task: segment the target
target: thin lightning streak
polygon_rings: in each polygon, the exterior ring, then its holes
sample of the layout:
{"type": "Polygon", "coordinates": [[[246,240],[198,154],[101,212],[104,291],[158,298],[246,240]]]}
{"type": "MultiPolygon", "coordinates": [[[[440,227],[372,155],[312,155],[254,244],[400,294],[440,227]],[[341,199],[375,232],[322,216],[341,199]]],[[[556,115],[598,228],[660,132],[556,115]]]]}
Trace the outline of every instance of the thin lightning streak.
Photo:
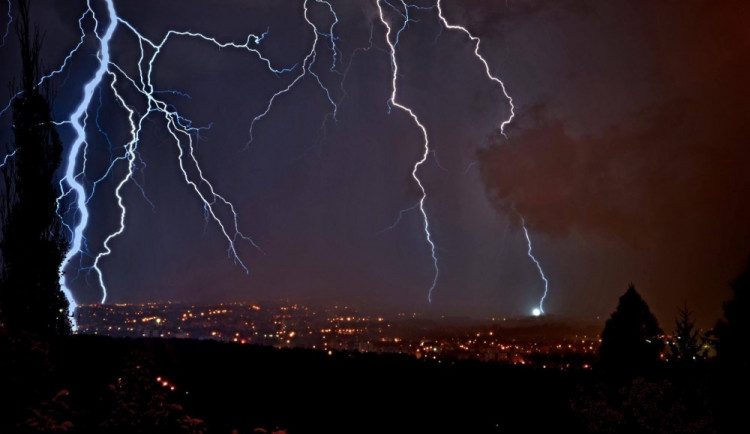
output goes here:
{"type": "Polygon", "coordinates": [[[444,16],[441,6],[441,0],[437,0],[437,7],[439,17],[445,27],[452,30],[459,30],[465,33],[475,44],[474,55],[481,61],[484,66],[485,72],[489,79],[499,84],[503,94],[508,101],[510,108],[510,116],[501,123],[500,128],[502,135],[507,139],[505,128],[511,123],[515,116],[515,107],[513,103],[513,100],[507,91],[504,82],[492,75],[487,61],[479,52],[480,45],[481,41],[480,38],[473,36],[465,27],[457,25],[450,24],[444,16]]]}
{"type": "Polygon", "coordinates": [[[0,117],[2,117],[10,108],[13,102],[17,97],[21,95],[22,91],[19,91],[11,97],[5,107],[1,110],[0,111],[0,117]]]}
{"type": "Polygon", "coordinates": [[[434,269],[434,276],[428,292],[428,302],[432,302],[432,293],[436,286],[439,275],[439,270],[435,244],[432,240],[432,237],[429,226],[429,220],[424,205],[427,195],[426,191],[418,175],[419,168],[428,158],[430,150],[428,136],[426,128],[420,121],[416,114],[408,107],[401,104],[397,101],[397,87],[398,65],[396,58],[396,51],[395,46],[391,39],[392,30],[385,18],[381,3],[381,0],[376,0],[376,4],[378,8],[380,21],[386,28],[386,42],[390,49],[390,57],[392,68],[392,80],[391,84],[392,90],[389,100],[390,105],[394,106],[401,109],[409,115],[422,132],[424,142],[424,151],[420,160],[415,163],[412,172],[412,176],[419,187],[422,195],[419,201],[419,209],[423,218],[426,241],[430,246],[434,269]]]}
{"type": "Polygon", "coordinates": [[[477,161],[472,161],[472,162],[468,164],[463,173],[465,176],[477,163],[477,161]]]}
{"type": "Polygon", "coordinates": [[[61,264],[60,271],[60,286],[69,303],[69,315],[72,321],[73,329],[77,330],[77,325],[73,314],[77,306],[71,291],[67,286],[64,270],[73,257],[81,250],[83,233],[88,223],[89,215],[86,203],[86,195],[84,186],[75,179],[75,166],[82,145],[85,140],[85,130],[81,121],[93,97],[94,90],[100,84],[109,64],[109,43],[113,35],[118,23],[112,0],[106,0],[110,20],[106,30],[101,40],[100,53],[100,64],[91,80],[84,87],[84,95],[82,101],[69,118],[71,124],[76,132],[76,137],[71,147],[63,180],[76,194],[76,202],[79,215],[79,220],[73,229],[72,243],[61,264]]]}
{"type": "Polygon", "coordinates": [[[135,157],[136,159],[135,147],[137,144],[140,128],[145,117],[141,117],[141,123],[136,127],[134,119],[134,112],[126,103],[116,89],[116,83],[117,79],[114,73],[108,72],[112,77],[111,87],[113,92],[120,104],[128,113],[128,119],[131,131],[131,140],[126,146],[126,153],[128,160],[128,169],[125,176],[117,186],[115,190],[118,205],[121,211],[119,228],[105,239],[103,246],[105,250],[97,255],[95,259],[92,267],[97,273],[100,285],[103,291],[101,303],[106,303],[107,291],[102,271],[98,266],[101,259],[106,256],[110,255],[112,251],[109,245],[110,240],[122,234],[125,229],[126,210],[121,193],[122,188],[133,176],[135,157]]]}
{"type": "Polygon", "coordinates": [[[339,85],[341,90],[341,97],[338,102],[339,105],[341,105],[348,95],[345,87],[345,83],[348,77],[349,72],[351,68],[354,63],[355,57],[360,53],[366,53],[374,48],[381,51],[385,52],[385,50],[375,46],[373,41],[374,31],[374,23],[372,23],[370,27],[370,31],[368,43],[368,46],[364,47],[359,47],[354,50],[350,56],[347,66],[342,74],[342,78],[339,85]]]}
{"type": "Polygon", "coordinates": [[[328,1],[324,0],[315,0],[317,3],[326,5],[334,19],[329,29],[329,33],[323,35],[329,38],[331,42],[332,59],[332,63],[330,71],[335,71],[336,68],[337,58],[339,51],[336,45],[336,40],[338,39],[335,35],[334,30],[335,26],[339,23],[339,19],[332,5],[328,1]]]}
{"type": "MultiPolygon", "coordinates": [[[[157,210],[155,205],[148,196],[143,185],[134,177],[130,178],[140,191],[143,198],[149,205],[153,211],[157,210]]],[[[138,155],[137,151],[135,155],[138,155]]]]}
{"type": "MultiPolygon", "coordinates": [[[[334,101],[328,88],[322,82],[318,74],[313,71],[312,68],[316,61],[317,57],[317,46],[320,34],[327,35],[320,32],[317,27],[310,19],[308,13],[308,0],[303,1],[304,18],[307,23],[313,29],[314,37],[310,52],[304,57],[301,73],[285,88],[278,91],[272,95],[268,102],[264,111],[253,118],[249,128],[249,139],[245,147],[247,149],[254,140],[253,132],[256,123],[268,115],[273,106],[276,99],[281,96],[287,93],[308,74],[312,75],[325,94],[329,102],[333,107],[333,118],[337,121],[338,104],[334,101]]],[[[318,3],[326,3],[337,20],[336,14],[329,2],[318,1],[318,3]]],[[[332,41],[335,37],[331,34],[332,41]]]]}
{"type": "Polygon", "coordinates": [[[0,168],[3,168],[7,163],[9,159],[13,158],[16,154],[18,150],[19,149],[15,149],[10,153],[6,154],[4,158],[3,159],[2,163],[0,163],[0,168]]]}
{"type": "MultiPolygon", "coordinates": [[[[84,137],[84,141],[82,145],[83,149],[82,155],[83,157],[81,168],[78,174],[75,175],[75,179],[79,179],[86,180],[86,168],[88,163],[87,156],[88,146],[88,142],[84,137]]],[[[84,117],[82,121],[82,127],[84,131],[87,127],[88,121],[88,112],[84,112],[84,117]]]]}
{"type": "MultiPolygon", "coordinates": [[[[81,31],[81,36],[79,41],[76,46],[72,49],[64,59],[61,65],[58,69],[51,72],[41,77],[39,82],[37,83],[37,87],[41,86],[46,80],[50,79],[64,71],[71,61],[72,57],[80,48],[84,44],[85,31],[83,28],[83,21],[91,10],[89,7],[79,18],[78,21],[79,30],[81,31]]],[[[14,100],[20,96],[23,91],[19,91],[11,97],[7,104],[0,112],[0,117],[2,117],[10,108],[14,100]]],[[[55,122],[56,126],[61,123],[55,122]]]]}
{"type": "Polygon", "coordinates": [[[432,155],[435,162],[435,163],[439,169],[447,173],[450,173],[450,171],[445,168],[440,162],[437,155],[437,151],[433,149],[429,151],[432,155]]]}
{"type": "MultiPolygon", "coordinates": [[[[296,67],[296,65],[286,68],[277,69],[273,66],[271,61],[267,58],[258,50],[251,47],[251,43],[257,45],[265,38],[266,32],[260,36],[249,34],[244,44],[239,44],[235,42],[220,42],[216,39],[197,32],[169,30],[158,45],[145,37],[131,24],[118,16],[116,20],[123,24],[133,32],[139,39],[141,43],[145,42],[155,50],[148,64],[148,74],[142,74],[142,78],[146,76],[150,78],[152,74],[154,62],[164,46],[172,36],[184,36],[203,40],[214,44],[219,48],[228,48],[243,49],[253,53],[266,64],[269,70],[276,74],[280,74],[293,71],[296,67]]],[[[149,84],[149,92],[154,93],[153,87],[149,84]]],[[[145,55],[145,51],[141,50],[141,61],[145,55]]],[[[142,62],[139,62],[139,66],[142,66],[142,62]]]]}
{"type": "Polygon", "coordinates": [[[113,157],[113,150],[114,146],[110,138],[108,133],[103,129],[100,123],[100,119],[101,111],[103,104],[103,100],[102,96],[103,92],[101,87],[99,87],[98,98],[99,103],[96,112],[95,120],[96,126],[101,135],[104,137],[109,147],[110,159],[114,158],[113,157]]]}
{"type": "Polygon", "coordinates": [[[528,247],[527,253],[530,258],[535,264],[540,274],[541,279],[544,281],[544,291],[543,295],[540,300],[538,307],[540,315],[545,313],[543,305],[545,299],[548,293],[548,287],[549,283],[545,275],[540,263],[537,259],[532,252],[532,244],[525,221],[524,217],[519,213],[519,217],[521,218],[522,226],[524,232],[528,247]]]}
{"type": "Polygon", "coordinates": [[[386,0],[382,0],[387,4],[403,17],[404,21],[402,27],[398,31],[396,35],[394,46],[397,47],[399,46],[401,34],[405,31],[408,26],[410,22],[416,22],[418,21],[411,18],[409,12],[409,8],[421,10],[429,10],[433,9],[433,6],[426,7],[422,7],[417,5],[407,4],[405,0],[401,0],[400,2],[403,8],[403,12],[402,12],[386,0]]]}
{"type": "Polygon", "coordinates": [[[391,230],[395,228],[399,224],[402,219],[403,215],[419,207],[419,201],[410,207],[400,210],[395,220],[392,224],[378,232],[377,235],[379,235],[383,233],[391,230]]]}
{"type": "Polygon", "coordinates": [[[161,91],[155,91],[152,93],[157,94],[171,94],[180,96],[185,98],[189,100],[193,99],[192,98],[189,94],[175,90],[165,90],[161,91]]]}
{"type": "MultiPolygon", "coordinates": [[[[339,83],[340,93],[340,97],[336,102],[336,106],[341,106],[347,97],[348,95],[345,85],[348,78],[349,72],[354,63],[355,59],[359,53],[368,53],[372,48],[385,52],[385,50],[375,46],[373,42],[374,28],[374,23],[371,23],[368,44],[366,47],[359,47],[353,50],[349,57],[349,61],[342,73],[341,71],[331,69],[331,71],[341,76],[339,83]]],[[[327,113],[324,118],[319,131],[323,132],[316,144],[311,146],[302,153],[299,158],[301,158],[308,154],[316,146],[321,149],[320,145],[326,133],[326,125],[329,118],[333,117],[333,113],[327,113]]],[[[339,54],[340,64],[344,65],[343,58],[343,53],[337,48],[336,50],[339,54]]],[[[336,20],[339,18],[335,16],[336,20]]]]}
{"type": "Polygon", "coordinates": [[[9,34],[10,28],[11,25],[13,21],[11,0],[7,0],[7,13],[8,21],[6,25],[5,31],[2,38],[2,43],[0,43],[0,47],[1,47],[5,46],[6,40],[9,34]]]}
{"type": "MultiPolygon", "coordinates": [[[[93,17],[93,11],[89,8],[80,16],[78,20],[78,24],[80,32],[80,37],[79,41],[76,46],[72,49],[64,59],[60,67],[48,74],[42,77],[37,85],[38,87],[46,80],[50,79],[55,76],[63,72],[72,60],[72,56],[80,49],[84,42],[85,36],[85,31],[83,27],[83,21],[90,12],[93,17]]],[[[98,27],[98,22],[95,21],[98,27]]]]}

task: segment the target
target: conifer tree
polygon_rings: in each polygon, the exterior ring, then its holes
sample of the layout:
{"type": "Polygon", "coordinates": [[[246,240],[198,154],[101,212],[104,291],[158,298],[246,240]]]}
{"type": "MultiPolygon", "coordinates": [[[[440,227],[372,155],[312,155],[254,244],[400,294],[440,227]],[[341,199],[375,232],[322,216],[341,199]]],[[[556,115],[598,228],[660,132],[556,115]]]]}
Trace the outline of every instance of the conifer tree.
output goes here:
{"type": "Polygon", "coordinates": [[[40,89],[40,39],[38,30],[31,31],[27,0],[17,0],[18,18],[16,32],[20,43],[22,87],[13,102],[13,143],[8,151],[14,154],[3,168],[3,196],[0,205],[2,266],[0,270],[0,313],[7,328],[12,331],[25,331],[44,336],[70,333],[71,325],[68,313],[68,303],[59,285],[59,267],[64,257],[66,245],[60,220],[56,213],[56,202],[59,192],[54,176],[61,162],[62,145],[51,117],[48,88],[40,89]]]}

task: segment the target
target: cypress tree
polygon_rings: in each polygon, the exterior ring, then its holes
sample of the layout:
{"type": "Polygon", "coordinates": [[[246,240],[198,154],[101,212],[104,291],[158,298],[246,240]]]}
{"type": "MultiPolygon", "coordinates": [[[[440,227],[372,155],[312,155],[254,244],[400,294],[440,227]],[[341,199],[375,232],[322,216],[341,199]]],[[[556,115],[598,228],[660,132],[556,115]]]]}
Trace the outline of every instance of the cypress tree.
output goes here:
{"type": "Polygon", "coordinates": [[[49,88],[40,89],[38,85],[40,74],[40,39],[38,29],[31,33],[28,4],[25,0],[18,0],[18,18],[16,32],[20,43],[22,88],[13,102],[13,143],[9,151],[15,153],[3,169],[3,197],[0,206],[2,225],[0,283],[0,311],[2,319],[9,331],[24,331],[46,336],[71,333],[71,324],[68,315],[68,303],[59,285],[59,270],[67,245],[62,230],[62,223],[56,213],[56,200],[59,194],[55,173],[61,163],[62,145],[51,117],[49,99],[49,88]]]}

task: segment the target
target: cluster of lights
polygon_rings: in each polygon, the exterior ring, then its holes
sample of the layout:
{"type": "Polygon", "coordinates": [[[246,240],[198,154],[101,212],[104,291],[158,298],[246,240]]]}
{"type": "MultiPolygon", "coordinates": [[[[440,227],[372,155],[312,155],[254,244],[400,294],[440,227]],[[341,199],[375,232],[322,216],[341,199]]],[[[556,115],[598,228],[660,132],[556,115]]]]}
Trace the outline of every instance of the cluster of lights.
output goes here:
{"type": "Polygon", "coordinates": [[[416,357],[440,360],[471,359],[516,364],[522,363],[565,369],[581,368],[582,363],[595,356],[599,341],[583,334],[567,337],[557,342],[535,341],[526,337],[520,341],[493,325],[463,330],[457,336],[453,330],[446,335],[438,325],[419,339],[404,337],[400,332],[417,314],[401,313],[392,321],[376,315],[364,315],[346,307],[319,310],[306,307],[274,304],[269,307],[240,303],[199,307],[192,305],[151,303],[144,305],[93,305],[84,307],[81,317],[84,332],[117,336],[150,336],[199,338],[210,337],[221,341],[242,344],[268,345],[280,348],[289,346],[314,349],[409,354],[416,357]],[[565,364],[563,359],[569,355],[577,358],[577,362],[565,364]],[[551,355],[562,355],[562,361],[549,361],[551,355]]]}
{"type": "Polygon", "coordinates": [[[167,388],[171,391],[175,391],[176,390],[176,386],[167,380],[160,376],[156,378],[156,382],[160,384],[162,387],[167,388]]]}

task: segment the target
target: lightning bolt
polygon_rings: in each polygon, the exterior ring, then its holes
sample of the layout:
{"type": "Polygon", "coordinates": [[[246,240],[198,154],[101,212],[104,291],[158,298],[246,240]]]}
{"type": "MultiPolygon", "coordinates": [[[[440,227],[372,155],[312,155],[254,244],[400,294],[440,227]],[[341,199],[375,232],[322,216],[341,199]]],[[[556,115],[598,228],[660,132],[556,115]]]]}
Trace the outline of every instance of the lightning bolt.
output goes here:
{"type": "MultiPolygon", "coordinates": [[[[407,208],[400,210],[396,218],[392,224],[379,231],[377,235],[387,232],[395,228],[401,221],[404,215],[418,208],[421,202],[416,202],[411,206],[407,208]]],[[[443,166],[442,166],[437,156],[437,152],[432,148],[429,152],[433,157],[436,165],[439,169],[447,173],[451,173],[443,166]]]]}
{"type": "MultiPolygon", "coordinates": [[[[414,21],[409,14],[409,8],[425,10],[434,8],[407,4],[404,0],[401,0],[402,9],[397,8],[387,0],[376,0],[380,21],[386,28],[386,41],[390,49],[390,54],[392,70],[392,92],[389,101],[389,114],[391,105],[400,108],[410,116],[422,132],[424,141],[424,152],[421,159],[417,161],[413,167],[412,176],[416,182],[422,194],[418,203],[400,211],[394,223],[379,232],[380,233],[393,229],[401,220],[404,214],[418,208],[422,216],[426,240],[430,247],[435,272],[432,283],[428,292],[428,301],[432,302],[432,294],[438,281],[439,271],[436,249],[429,227],[429,220],[424,206],[427,195],[426,191],[418,175],[418,168],[425,163],[430,153],[432,153],[439,168],[446,171],[440,164],[434,150],[430,149],[427,130],[412,109],[401,104],[396,101],[398,66],[396,58],[396,48],[399,44],[401,35],[410,22],[414,21]],[[382,3],[384,3],[403,17],[403,24],[396,34],[395,41],[391,41],[392,28],[386,20],[383,13],[382,3]]],[[[485,73],[488,79],[498,84],[510,107],[510,115],[500,123],[501,134],[507,139],[505,128],[511,123],[515,116],[515,107],[503,81],[492,74],[488,63],[479,51],[481,42],[480,38],[473,36],[465,27],[449,23],[443,14],[441,0],[437,0],[436,7],[438,11],[438,16],[444,28],[462,31],[475,44],[474,55],[484,66],[485,73]]],[[[471,169],[470,165],[464,173],[471,169]]]]}
{"type": "Polygon", "coordinates": [[[445,28],[452,30],[458,30],[466,34],[475,45],[474,53],[476,58],[483,64],[486,76],[492,81],[499,85],[503,94],[508,101],[510,108],[510,113],[509,117],[501,122],[500,127],[501,132],[506,139],[507,139],[505,128],[511,123],[515,116],[515,107],[513,103],[513,100],[507,91],[504,82],[492,74],[488,63],[484,57],[479,53],[481,40],[480,38],[473,36],[464,26],[454,25],[449,23],[443,14],[441,3],[441,0],[437,0],[437,5],[438,15],[445,28]]]}
{"type": "MultiPolygon", "coordinates": [[[[485,58],[481,55],[480,50],[481,39],[471,34],[465,27],[458,25],[450,24],[443,14],[441,0],[437,0],[438,15],[445,28],[463,32],[474,44],[474,55],[483,65],[486,76],[492,81],[498,84],[510,107],[510,116],[500,123],[500,132],[507,140],[506,128],[513,120],[515,116],[515,108],[512,97],[508,93],[504,82],[492,74],[488,63],[485,58]]],[[[545,314],[543,305],[548,293],[549,283],[539,262],[532,252],[532,244],[524,218],[519,212],[528,248],[527,254],[536,266],[544,283],[544,292],[541,298],[537,309],[534,310],[534,314],[545,314]]],[[[464,172],[465,175],[477,162],[473,162],[467,166],[464,172]]]]}
{"type": "MultiPolygon", "coordinates": [[[[421,132],[423,137],[423,145],[424,151],[421,157],[414,165],[411,173],[413,178],[421,191],[421,197],[418,203],[418,207],[422,216],[425,235],[426,240],[430,248],[434,270],[433,279],[428,291],[428,302],[432,303],[432,295],[437,283],[439,275],[439,271],[438,260],[436,252],[436,247],[432,239],[432,235],[430,231],[429,221],[425,206],[427,195],[426,189],[418,175],[419,168],[425,163],[429,156],[430,150],[428,135],[427,130],[412,109],[398,102],[397,97],[397,88],[398,66],[395,43],[391,40],[392,28],[385,18],[381,0],[376,0],[376,4],[378,8],[380,21],[386,28],[386,32],[385,39],[389,49],[391,64],[392,68],[391,93],[389,100],[389,104],[400,109],[410,116],[421,132]]],[[[401,214],[398,215],[400,220],[401,214]]]]}
{"type": "MultiPolygon", "coordinates": [[[[201,33],[171,30],[157,43],[145,37],[130,23],[117,15],[113,0],[106,0],[108,23],[103,36],[97,35],[100,22],[88,0],[86,10],[79,20],[82,38],[77,46],[68,54],[60,68],[41,80],[45,80],[63,71],[82,44],[86,33],[82,21],[90,14],[94,22],[94,34],[99,42],[98,67],[94,75],[83,87],[83,98],[68,119],[56,125],[71,125],[76,134],[67,157],[65,173],[61,181],[61,195],[58,199],[58,213],[65,198],[75,195],[74,200],[69,209],[75,212],[74,224],[63,223],[70,233],[71,245],[60,267],[60,285],[70,305],[71,319],[77,305],[68,285],[64,270],[75,256],[87,254],[85,231],[90,217],[87,205],[94,195],[98,184],[110,175],[115,165],[124,161],[127,171],[114,190],[120,212],[119,226],[105,238],[101,252],[94,256],[93,265],[86,268],[96,272],[102,292],[101,303],[106,302],[108,293],[100,262],[112,253],[111,242],[125,231],[126,206],[123,201],[122,190],[129,183],[135,183],[153,208],[153,203],[146,197],[144,188],[133,178],[137,164],[139,138],[142,124],[151,114],[160,114],[177,147],[179,166],[185,181],[193,190],[203,204],[206,216],[215,222],[228,243],[227,253],[246,273],[250,271],[240,258],[236,245],[237,241],[244,240],[263,253],[259,246],[239,229],[238,214],[233,204],[215,190],[204,174],[194,152],[194,141],[200,137],[200,131],[209,127],[194,127],[192,121],[179,114],[173,106],[160,99],[158,95],[166,93],[191,98],[186,93],[170,90],[156,90],[153,85],[152,76],[155,61],[170,38],[181,37],[196,39],[213,44],[219,48],[232,48],[251,52],[263,62],[271,73],[279,75],[294,70],[296,65],[289,68],[277,68],[256,48],[267,34],[249,35],[243,43],[223,42],[201,33]],[[130,139],[124,147],[124,155],[113,158],[105,173],[92,184],[88,195],[84,184],[87,158],[86,120],[96,89],[101,90],[105,74],[111,77],[110,88],[118,103],[127,113],[130,129],[130,139]],[[111,61],[109,44],[118,26],[131,32],[139,41],[138,79],[131,78],[119,65],[111,61]],[[144,114],[137,114],[117,89],[119,77],[147,100],[148,108],[144,114]],[[218,212],[222,208],[232,214],[228,221],[219,217],[218,212]],[[81,170],[76,170],[76,162],[82,158],[81,170]],[[188,175],[188,163],[197,176],[188,175]],[[146,46],[153,50],[149,57],[145,52],[146,46]]],[[[100,127],[97,108],[96,126],[112,149],[112,144],[107,133],[100,127]]],[[[314,61],[314,44],[312,55],[306,58],[309,73],[314,61]]]]}
{"type": "MultiPolygon", "coordinates": [[[[526,224],[525,219],[520,213],[518,213],[519,217],[520,217],[528,248],[527,253],[529,257],[535,264],[539,272],[540,276],[544,283],[544,292],[541,298],[538,306],[539,314],[543,314],[545,313],[543,305],[548,293],[548,289],[549,283],[545,275],[540,263],[534,255],[532,251],[532,244],[526,224]]],[[[535,315],[537,314],[535,311],[535,315]]]]}
{"type": "MultiPolygon", "coordinates": [[[[73,314],[77,306],[72,293],[68,287],[64,270],[73,257],[79,253],[82,245],[83,233],[88,223],[89,217],[84,186],[76,178],[76,162],[82,146],[86,138],[85,128],[82,120],[91,101],[95,89],[99,86],[106,71],[110,59],[109,50],[109,43],[113,35],[118,23],[112,0],[106,0],[110,20],[101,41],[99,56],[100,63],[93,77],[83,88],[83,99],[75,110],[70,116],[69,121],[76,133],[76,137],[71,146],[64,175],[62,180],[69,186],[68,192],[75,192],[75,201],[79,218],[72,229],[72,240],[71,245],[61,264],[60,271],[60,286],[69,303],[69,315],[73,321],[73,329],[77,329],[73,314]]],[[[95,20],[98,28],[98,22],[89,2],[86,3],[95,20]]]]}
{"type": "MultiPolygon", "coordinates": [[[[76,329],[76,323],[72,315],[77,305],[69,287],[70,281],[64,273],[76,256],[80,263],[79,270],[95,271],[102,291],[101,303],[107,302],[108,292],[101,264],[113,251],[112,243],[126,230],[127,209],[122,192],[129,185],[135,185],[149,204],[154,207],[135,174],[146,167],[138,150],[143,122],[152,117],[159,118],[176,146],[178,164],[184,181],[202,203],[206,221],[215,223],[227,243],[227,255],[247,273],[249,269],[241,259],[237,247],[239,240],[246,241],[259,251],[264,252],[253,240],[240,231],[238,214],[233,203],[217,191],[204,173],[194,151],[195,142],[199,140],[201,132],[211,126],[194,126],[192,121],[181,114],[174,105],[163,100],[162,95],[172,95],[190,99],[190,95],[181,91],[155,88],[152,78],[155,62],[168,42],[174,38],[186,38],[213,45],[218,49],[245,50],[267,66],[269,73],[279,76],[296,71],[299,64],[299,73],[267,99],[264,110],[250,120],[248,131],[249,138],[246,147],[253,143],[255,126],[268,115],[277,100],[289,93],[304,79],[312,78],[331,107],[323,121],[323,128],[328,118],[338,121],[339,104],[347,96],[343,86],[354,56],[359,52],[366,52],[373,48],[388,52],[392,70],[390,95],[387,101],[389,114],[393,106],[408,115],[421,132],[423,152],[412,168],[411,174],[421,193],[419,200],[408,208],[400,212],[396,220],[387,230],[396,226],[406,212],[418,209],[422,218],[425,239],[430,249],[434,272],[427,299],[430,303],[440,274],[437,253],[426,208],[427,191],[419,175],[420,169],[432,154],[438,167],[445,171],[430,145],[428,131],[413,109],[401,103],[397,97],[398,72],[397,51],[403,32],[415,21],[409,11],[437,9],[439,18],[444,28],[463,31],[475,44],[474,54],[483,64],[488,78],[498,84],[510,105],[510,116],[499,125],[502,135],[514,116],[514,106],[503,82],[491,74],[488,64],[479,52],[480,40],[463,27],[449,24],[443,15],[440,0],[433,6],[417,6],[403,1],[376,0],[380,22],[385,26],[387,51],[373,45],[371,28],[369,46],[356,49],[343,73],[338,70],[343,61],[343,55],[336,42],[340,39],[335,33],[339,18],[331,2],[324,0],[302,0],[303,17],[313,34],[313,42],[301,62],[285,68],[277,67],[258,49],[269,30],[259,35],[251,34],[239,42],[224,42],[203,33],[169,29],[160,40],[146,38],[133,24],[117,15],[114,0],[101,0],[106,6],[106,18],[99,17],[88,0],[85,10],[77,21],[81,37],[57,69],[42,77],[38,85],[68,70],[73,60],[91,33],[98,40],[97,66],[95,72],[81,88],[81,97],[77,106],[65,120],[54,122],[59,126],[70,126],[75,133],[67,152],[57,205],[58,213],[70,237],[70,246],[60,267],[60,286],[70,305],[69,313],[76,329]],[[107,235],[99,252],[92,255],[85,234],[90,218],[88,205],[97,192],[97,186],[112,175],[114,167],[125,165],[125,174],[116,184],[114,194],[119,210],[119,223],[114,231],[107,235]],[[111,92],[116,102],[126,115],[130,129],[127,142],[118,149],[100,122],[103,91],[111,92]],[[95,126],[110,148],[109,165],[101,176],[88,178],[87,168],[89,145],[94,139],[86,136],[89,111],[96,109],[91,127],[95,126]],[[137,39],[140,53],[132,76],[111,58],[110,44],[116,32],[127,32],[137,39]],[[341,99],[335,101],[321,74],[318,59],[319,46],[331,51],[330,72],[340,75],[341,99]],[[310,7],[324,7],[332,19],[324,30],[310,18],[310,7]],[[404,19],[400,28],[393,28],[385,16],[384,6],[394,11],[404,19]],[[139,113],[134,102],[126,97],[123,88],[131,89],[138,99],[146,102],[145,112],[139,113]],[[92,264],[87,267],[83,266],[84,257],[91,258],[92,264]],[[93,30],[86,31],[85,22],[93,21],[93,30]],[[98,90],[98,107],[92,108],[93,102],[98,90]]],[[[3,45],[13,19],[9,0],[8,21],[3,38],[3,45]]],[[[14,154],[7,154],[2,162],[1,168],[14,154]]],[[[7,112],[16,94],[0,114],[7,112]]]]}

